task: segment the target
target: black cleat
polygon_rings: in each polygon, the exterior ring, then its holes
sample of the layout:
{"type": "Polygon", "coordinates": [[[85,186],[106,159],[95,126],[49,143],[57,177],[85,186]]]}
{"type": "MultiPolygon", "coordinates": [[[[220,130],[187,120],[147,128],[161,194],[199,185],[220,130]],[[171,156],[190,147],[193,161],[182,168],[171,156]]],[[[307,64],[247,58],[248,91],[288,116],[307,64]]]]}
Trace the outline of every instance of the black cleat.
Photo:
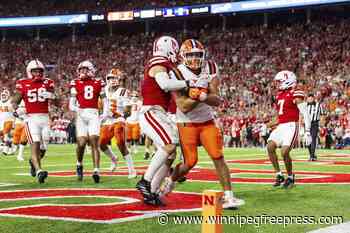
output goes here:
{"type": "Polygon", "coordinates": [[[46,178],[48,177],[48,172],[46,171],[41,171],[37,174],[38,182],[40,183],[44,183],[46,178]]]}
{"type": "Polygon", "coordinates": [[[29,159],[30,171],[31,176],[34,177],[36,176],[36,170],[33,164],[31,159],[29,159]]]}
{"type": "Polygon", "coordinates": [[[146,180],[142,177],[142,178],[136,185],[136,187],[142,195],[144,199],[145,200],[150,198],[151,196],[151,184],[150,182],[146,180]]]}
{"type": "Polygon", "coordinates": [[[144,198],[144,203],[148,205],[157,206],[165,206],[165,203],[163,203],[158,194],[154,193],[150,193],[152,194],[147,198],[144,198]]]}
{"type": "Polygon", "coordinates": [[[100,181],[100,176],[98,172],[94,172],[92,176],[93,179],[95,183],[99,183],[100,181]]]}
{"type": "Polygon", "coordinates": [[[150,157],[150,153],[149,152],[145,152],[144,157],[145,160],[148,160],[150,157]]]}
{"type": "Polygon", "coordinates": [[[181,176],[178,180],[177,179],[178,183],[182,183],[186,181],[187,179],[184,175],[182,178],[181,176]]]}
{"type": "Polygon", "coordinates": [[[82,181],[83,179],[83,166],[81,165],[77,165],[76,169],[76,173],[77,175],[78,181],[82,181]]]}
{"type": "Polygon", "coordinates": [[[282,175],[277,175],[276,177],[275,184],[274,182],[273,187],[279,187],[285,180],[284,176],[282,175]]]}
{"type": "Polygon", "coordinates": [[[293,178],[287,177],[287,178],[284,183],[283,186],[283,188],[288,189],[293,187],[295,182],[295,176],[293,173],[293,178]]]}

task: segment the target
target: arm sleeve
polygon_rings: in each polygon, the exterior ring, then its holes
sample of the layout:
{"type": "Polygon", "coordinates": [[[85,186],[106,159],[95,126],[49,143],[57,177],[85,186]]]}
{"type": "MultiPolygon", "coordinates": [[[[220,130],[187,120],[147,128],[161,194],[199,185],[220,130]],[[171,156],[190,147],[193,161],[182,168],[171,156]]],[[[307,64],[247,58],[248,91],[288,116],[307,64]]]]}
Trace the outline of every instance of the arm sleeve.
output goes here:
{"type": "Polygon", "coordinates": [[[187,83],[185,80],[181,80],[171,79],[170,78],[167,72],[159,72],[155,75],[155,79],[160,88],[165,91],[173,91],[180,90],[187,87],[187,83]]]}
{"type": "Polygon", "coordinates": [[[109,115],[110,110],[109,109],[109,102],[108,98],[104,97],[103,99],[102,97],[103,107],[103,114],[101,114],[105,116],[109,115]]]}
{"type": "Polygon", "coordinates": [[[304,119],[305,129],[306,132],[310,132],[311,124],[311,118],[307,110],[307,107],[306,102],[303,102],[297,105],[297,106],[301,114],[302,114],[304,119]]]}

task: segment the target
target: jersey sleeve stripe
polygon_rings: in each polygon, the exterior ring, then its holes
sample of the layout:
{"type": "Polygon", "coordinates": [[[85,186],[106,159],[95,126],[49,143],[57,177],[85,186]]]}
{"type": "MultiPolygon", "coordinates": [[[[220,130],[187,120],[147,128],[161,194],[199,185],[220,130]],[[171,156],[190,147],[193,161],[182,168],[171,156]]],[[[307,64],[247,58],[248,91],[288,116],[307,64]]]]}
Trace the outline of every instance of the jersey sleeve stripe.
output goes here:
{"type": "Polygon", "coordinates": [[[185,80],[185,79],[182,74],[179,70],[179,68],[178,70],[175,66],[172,70],[173,71],[175,76],[177,80],[185,80]]]}

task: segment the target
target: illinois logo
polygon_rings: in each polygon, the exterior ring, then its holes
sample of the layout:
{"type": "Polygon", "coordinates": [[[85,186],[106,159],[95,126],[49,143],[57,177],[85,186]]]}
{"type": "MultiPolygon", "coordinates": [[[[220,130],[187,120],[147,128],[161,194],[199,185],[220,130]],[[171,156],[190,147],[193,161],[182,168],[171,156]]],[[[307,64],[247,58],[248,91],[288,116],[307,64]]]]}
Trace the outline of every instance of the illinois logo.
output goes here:
{"type": "Polygon", "coordinates": [[[0,209],[0,216],[17,217],[45,219],[83,222],[106,223],[117,223],[154,217],[159,215],[163,212],[181,212],[198,211],[201,207],[201,194],[184,192],[175,192],[166,197],[167,205],[163,207],[159,207],[149,206],[142,203],[140,194],[136,190],[130,189],[37,189],[35,190],[26,190],[4,191],[0,191],[0,202],[11,202],[25,200],[31,200],[56,199],[78,197],[94,197],[114,199],[118,199],[120,202],[115,202],[95,204],[41,204],[2,209],[0,209]]]}

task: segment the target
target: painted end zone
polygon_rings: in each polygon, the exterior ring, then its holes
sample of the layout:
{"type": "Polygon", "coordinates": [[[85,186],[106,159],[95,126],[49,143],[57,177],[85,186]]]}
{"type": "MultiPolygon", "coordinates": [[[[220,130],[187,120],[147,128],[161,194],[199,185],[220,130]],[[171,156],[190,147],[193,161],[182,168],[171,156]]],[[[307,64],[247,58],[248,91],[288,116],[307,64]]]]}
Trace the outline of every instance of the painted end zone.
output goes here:
{"type": "Polygon", "coordinates": [[[113,197],[124,200],[120,203],[109,203],[88,205],[78,204],[45,204],[26,206],[15,207],[15,208],[0,209],[0,216],[20,217],[46,219],[86,222],[105,223],[115,223],[135,220],[153,217],[158,215],[162,212],[184,212],[200,210],[201,206],[201,194],[196,193],[176,192],[168,195],[166,201],[167,205],[163,207],[157,207],[146,205],[141,201],[142,199],[138,191],[130,189],[47,189],[43,190],[34,190],[6,191],[0,192],[0,202],[8,201],[31,200],[49,198],[61,198],[86,196],[95,197],[113,197]]]}

